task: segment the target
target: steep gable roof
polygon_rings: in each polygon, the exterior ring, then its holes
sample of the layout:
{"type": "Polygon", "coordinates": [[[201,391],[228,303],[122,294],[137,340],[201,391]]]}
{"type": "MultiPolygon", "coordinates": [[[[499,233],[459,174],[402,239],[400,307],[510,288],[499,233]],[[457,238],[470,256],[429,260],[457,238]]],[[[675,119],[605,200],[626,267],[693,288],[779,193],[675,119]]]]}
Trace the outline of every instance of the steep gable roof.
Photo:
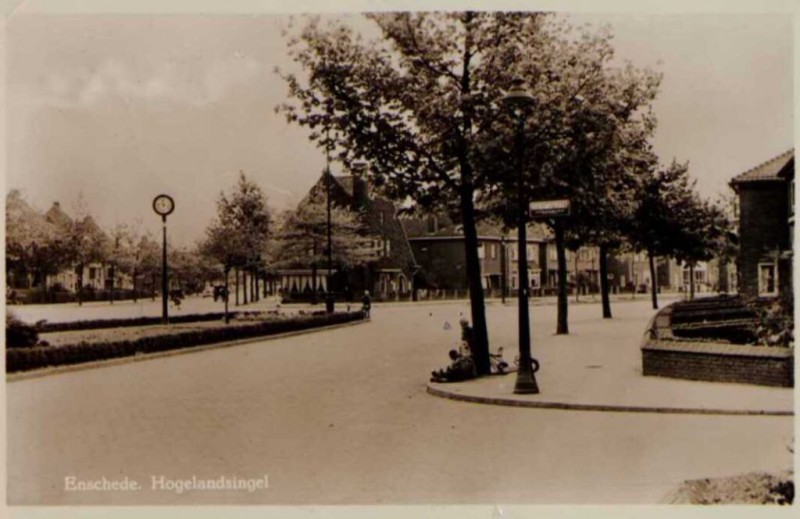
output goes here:
{"type": "Polygon", "coordinates": [[[72,224],[72,220],[61,208],[59,202],[54,202],[52,207],[45,213],[46,220],[63,230],[67,228],[72,224]]]}
{"type": "Polygon", "coordinates": [[[762,182],[779,181],[786,178],[789,168],[793,171],[794,165],[794,150],[791,149],[778,156],[771,159],[734,177],[730,182],[730,185],[735,188],[741,184],[757,182],[762,182]]]}

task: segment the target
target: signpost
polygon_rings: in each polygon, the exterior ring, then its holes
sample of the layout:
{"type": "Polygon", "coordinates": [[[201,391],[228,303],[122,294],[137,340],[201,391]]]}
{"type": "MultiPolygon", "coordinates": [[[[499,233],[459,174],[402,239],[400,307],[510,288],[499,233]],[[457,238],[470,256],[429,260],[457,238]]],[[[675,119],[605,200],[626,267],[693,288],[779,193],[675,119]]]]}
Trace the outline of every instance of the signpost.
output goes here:
{"type": "Polygon", "coordinates": [[[570,215],[570,201],[567,199],[556,200],[536,201],[529,204],[530,219],[543,219],[561,217],[565,217],[570,215]]]}

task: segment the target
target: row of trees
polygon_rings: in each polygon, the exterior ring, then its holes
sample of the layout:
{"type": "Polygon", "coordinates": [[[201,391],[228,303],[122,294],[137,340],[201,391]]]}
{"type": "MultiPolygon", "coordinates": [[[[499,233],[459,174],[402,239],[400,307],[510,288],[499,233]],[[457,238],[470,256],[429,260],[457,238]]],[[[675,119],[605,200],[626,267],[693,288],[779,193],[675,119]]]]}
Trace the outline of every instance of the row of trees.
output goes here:
{"type": "Polygon", "coordinates": [[[569,198],[572,204],[571,217],[546,222],[555,236],[559,268],[559,299],[557,333],[568,333],[566,247],[599,246],[604,317],[611,317],[606,270],[608,252],[623,246],[648,252],[652,263],[658,255],[674,255],[690,263],[711,257],[726,240],[725,221],[717,207],[699,199],[688,179],[685,163],[661,167],[650,143],[657,124],[652,108],[661,82],[660,73],[633,65],[613,66],[614,51],[610,31],[575,30],[557,16],[541,13],[487,12],[412,13],[366,14],[381,35],[370,42],[344,22],[309,18],[303,26],[287,28],[289,54],[304,72],[277,71],[288,85],[289,100],[276,108],[290,122],[310,129],[311,140],[328,151],[332,147],[346,167],[358,160],[369,160],[372,183],[396,200],[410,200],[418,211],[445,210],[462,223],[477,365],[480,373],[489,373],[488,340],[475,225],[480,218],[500,218],[511,228],[519,220],[513,194],[523,190],[527,200],[569,198]],[[523,180],[519,184],[513,154],[515,123],[500,102],[515,77],[524,78],[536,102],[523,121],[523,180]]]}
{"type": "MultiPolygon", "coordinates": [[[[85,289],[90,286],[84,276],[88,266],[101,266],[107,268],[109,285],[108,297],[112,302],[115,295],[115,280],[122,276],[134,280],[132,294],[133,299],[140,297],[139,288],[147,286],[149,295],[153,295],[161,274],[161,241],[141,229],[138,225],[120,224],[108,231],[103,231],[88,210],[85,201],[79,196],[72,218],[59,211],[49,219],[30,205],[18,190],[11,190],[6,199],[6,272],[9,286],[20,288],[40,287],[46,291],[60,287],[48,286],[48,280],[61,272],[75,272],[78,302],[82,303],[85,289]]],[[[199,290],[212,273],[212,265],[195,251],[185,247],[169,247],[168,254],[173,284],[190,292],[199,290]]]]}
{"type": "MultiPolygon", "coordinates": [[[[206,231],[206,237],[197,245],[200,254],[220,267],[227,293],[230,273],[234,272],[237,277],[241,274],[244,286],[251,284],[251,297],[258,299],[258,280],[264,281],[268,272],[284,268],[312,268],[312,297],[314,301],[322,288],[321,273],[328,265],[328,230],[327,193],[317,185],[297,209],[274,217],[260,187],[241,173],[236,186],[227,193],[221,193],[217,202],[217,215],[206,231]]],[[[361,214],[333,205],[330,211],[330,265],[337,269],[350,268],[368,263],[376,258],[374,251],[370,244],[372,238],[361,214]]],[[[334,182],[329,171],[324,178],[325,182],[334,182]]],[[[243,294],[247,304],[247,288],[243,294]]]]}
{"type": "MultiPolygon", "coordinates": [[[[316,188],[298,209],[274,217],[259,186],[240,173],[237,183],[229,191],[220,193],[217,202],[217,215],[206,230],[205,236],[192,248],[169,246],[168,251],[171,286],[191,293],[199,291],[208,283],[222,280],[227,293],[231,272],[235,275],[237,289],[235,295],[238,305],[240,285],[243,303],[260,298],[260,287],[271,269],[309,267],[314,270],[314,294],[323,287],[317,272],[327,267],[327,199],[324,191],[316,188]]],[[[114,280],[123,275],[133,280],[148,280],[152,292],[161,273],[161,243],[135,226],[120,224],[107,233],[99,227],[79,196],[74,218],[58,211],[49,218],[32,208],[18,190],[9,192],[6,201],[6,234],[7,272],[17,285],[47,287],[48,278],[74,268],[78,287],[85,287],[84,272],[88,265],[102,265],[108,268],[109,296],[113,302],[114,280]]],[[[333,267],[340,269],[364,264],[376,258],[368,228],[359,215],[334,205],[331,209],[331,258],[333,267]]],[[[79,288],[77,294],[80,303],[82,292],[79,288]]],[[[137,297],[135,282],[133,296],[137,297]]]]}

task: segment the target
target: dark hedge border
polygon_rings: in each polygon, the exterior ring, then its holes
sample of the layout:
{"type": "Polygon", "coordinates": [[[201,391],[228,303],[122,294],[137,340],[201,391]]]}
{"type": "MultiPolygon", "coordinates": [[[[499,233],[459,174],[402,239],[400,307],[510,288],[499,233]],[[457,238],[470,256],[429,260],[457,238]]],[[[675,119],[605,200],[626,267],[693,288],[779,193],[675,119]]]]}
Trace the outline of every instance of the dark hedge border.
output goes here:
{"type": "Polygon", "coordinates": [[[6,349],[6,371],[10,373],[30,370],[53,366],[69,365],[130,356],[140,353],[154,353],[224,342],[278,334],[358,321],[365,318],[363,312],[351,312],[328,315],[315,315],[294,317],[290,319],[262,322],[248,326],[225,327],[202,330],[190,331],[169,335],[156,336],[124,341],[96,343],[81,343],[72,345],[6,349]]]}
{"type": "Polygon", "coordinates": [[[689,301],[680,301],[672,305],[671,323],[674,325],[696,323],[710,324],[721,321],[754,320],[758,317],[752,308],[748,307],[740,297],[719,296],[689,301]]]}
{"type": "MultiPolygon", "coordinates": [[[[39,333],[48,333],[66,331],[71,331],[125,327],[156,325],[161,324],[161,316],[157,317],[148,317],[109,319],[86,320],[69,322],[58,322],[54,323],[42,322],[36,324],[36,328],[39,333]]],[[[176,324],[180,323],[201,322],[219,320],[224,319],[224,312],[214,312],[212,313],[183,315],[177,316],[170,316],[169,321],[176,324]]],[[[229,312],[230,317],[232,318],[255,314],[260,312],[229,312]]]]}

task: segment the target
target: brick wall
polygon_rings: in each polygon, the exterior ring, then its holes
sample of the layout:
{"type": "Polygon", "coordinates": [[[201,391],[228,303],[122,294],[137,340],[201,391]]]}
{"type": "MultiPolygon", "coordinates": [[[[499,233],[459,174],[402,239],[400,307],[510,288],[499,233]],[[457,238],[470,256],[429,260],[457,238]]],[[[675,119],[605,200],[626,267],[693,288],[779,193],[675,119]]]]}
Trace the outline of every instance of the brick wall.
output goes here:
{"type": "Polygon", "coordinates": [[[644,376],[658,376],[694,380],[741,383],[781,387],[794,387],[794,362],[792,349],[748,346],[739,346],[723,344],[664,341],[647,341],[642,348],[642,367],[644,376]]]}
{"type": "MultiPolygon", "coordinates": [[[[740,293],[748,297],[758,297],[758,265],[766,254],[773,253],[777,250],[789,249],[787,188],[784,182],[765,182],[740,185],[740,251],[739,255],[740,277],[740,293]]],[[[778,280],[783,285],[783,279],[778,280]]]]}

